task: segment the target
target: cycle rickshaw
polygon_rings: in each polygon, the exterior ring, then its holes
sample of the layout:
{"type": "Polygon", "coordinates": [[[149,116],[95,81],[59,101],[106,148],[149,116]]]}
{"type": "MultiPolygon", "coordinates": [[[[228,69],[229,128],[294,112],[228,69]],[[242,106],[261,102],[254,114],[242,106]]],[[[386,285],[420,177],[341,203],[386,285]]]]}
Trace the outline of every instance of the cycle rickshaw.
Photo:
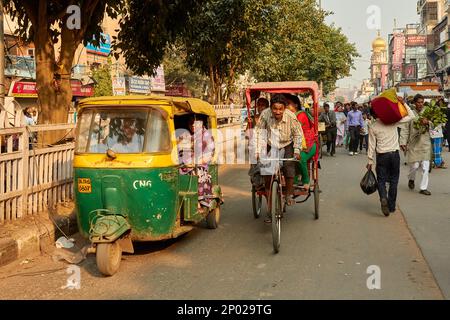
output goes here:
{"type": "MultiPolygon", "coordinates": [[[[319,136],[319,126],[318,122],[319,112],[319,104],[318,97],[319,87],[316,82],[308,81],[301,81],[299,82],[278,82],[258,83],[249,87],[246,91],[246,95],[248,114],[251,115],[251,109],[256,107],[251,105],[262,93],[269,94],[309,94],[313,101],[313,110],[312,114],[314,121],[314,131],[317,148],[316,154],[308,164],[308,169],[311,180],[311,185],[308,191],[300,188],[296,188],[294,194],[294,198],[297,204],[304,203],[314,196],[314,216],[315,220],[319,220],[319,166],[319,153],[320,149],[319,136]]],[[[259,218],[261,214],[263,196],[267,199],[271,198],[271,206],[269,210],[271,217],[272,228],[273,246],[275,254],[279,252],[281,237],[281,221],[286,210],[284,198],[285,198],[285,182],[278,167],[277,173],[272,179],[270,193],[266,194],[265,190],[257,190],[255,186],[252,187],[252,208],[255,219],[259,218]]],[[[289,161],[294,161],[294,159],[266,159],[266,160],[289,161]]],[[[253,123],[250,118],[248,123],[253,123]]]]}

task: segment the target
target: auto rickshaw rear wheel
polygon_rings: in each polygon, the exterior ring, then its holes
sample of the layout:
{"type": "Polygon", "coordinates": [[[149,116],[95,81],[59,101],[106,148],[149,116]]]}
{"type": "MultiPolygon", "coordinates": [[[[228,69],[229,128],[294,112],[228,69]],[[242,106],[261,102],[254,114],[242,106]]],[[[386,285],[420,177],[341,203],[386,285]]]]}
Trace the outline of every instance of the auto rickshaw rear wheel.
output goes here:
{"type": "Polygon", "coordinates": [[[219,225],[220,219],[220,206],[217,206],[216,208],[210,211],[206,219],[208,229],[217,229],[219,225]]]}
{"type": "Polygon", "coordinates": [[[97,266],[100,272],[106,276],[112,276],[118,271],[120,264],[122,256],[122,251],[120,246],[118,242],[111,243],[101,243],[97,245],[96,258],[97,266]]]}

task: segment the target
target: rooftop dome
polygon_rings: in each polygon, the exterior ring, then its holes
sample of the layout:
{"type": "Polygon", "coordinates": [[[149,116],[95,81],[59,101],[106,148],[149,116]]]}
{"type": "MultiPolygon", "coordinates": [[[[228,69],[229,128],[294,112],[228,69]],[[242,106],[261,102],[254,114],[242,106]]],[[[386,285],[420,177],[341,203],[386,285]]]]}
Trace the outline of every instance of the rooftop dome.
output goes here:
{"type": "Polygon", "coordinates": [[[374,51],[381,51],[386,50],[387,46],[386,41],[381,37],[379,33],[378,32],[378,36],[372,43],[373,52],[374,51]]]}

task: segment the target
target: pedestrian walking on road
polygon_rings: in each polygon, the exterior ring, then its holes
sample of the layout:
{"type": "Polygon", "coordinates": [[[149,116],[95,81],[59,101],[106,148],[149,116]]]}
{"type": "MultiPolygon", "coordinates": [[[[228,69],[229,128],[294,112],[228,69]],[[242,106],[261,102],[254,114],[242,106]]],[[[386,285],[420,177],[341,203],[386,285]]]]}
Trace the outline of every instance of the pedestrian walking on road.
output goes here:
{"type": "Polygon", "coordinates": [[[433,129],[430,129],[430,136],[432,140],[433,160],[433,167],[440,169],[447,169],[443,160],[442,155],[442,150],[444,137],[442,124],[433,129]]]}
{"type": "Polygon", "coordinates": [[[364,121],[362,116],[362,112],[358,110],[358,106],[356,102],[352,102],[352,111],[349,112],[347,116],[347,125],[349,129],[350,137],[349,156],[358,155],[358,150],[360,130],[364,125],[364,121]]]}
{"type": "Polygon", "coordinates": [[[363,114],[364,124],[364,125],[361,129],[360,134],[359,149],[361,153],[364,147],[366,150],[366,154],[368,151],[368,141],[369,135],[368,137],[369,131],[368,133],[368,128],[370,121],[367,114],[363,114]]]}
{"type": "Polygon", "coordinates": [[[447,118],[447,122],[444,127],[444,140],[447,140],[448,150],[450,153],[450,104],[448,104],[447,107],[446,114],[447,118]]]}
{"type": "Polygon", "coordinates": [[[327,139],[327,155],[329,155],[334,156],[336,151],[337,125],[337,121],[335,112],[330,110],[330,108],[329,104],[324,104],[324,112],[320,115],[319,120],[319,122],[325,122],[327,139]]]}
{"type": "MultiPolygon", "coordinates": [[[[371,169],[376,161],[376,171],[378,183],[378,189],[381,205],[381,209],[384,215],[388,216],[396,211],[397,190],[398,186],[400,171],[399,135],[397,129],[398,124],[386,125],[378,119],[375,113],[371,111],[372,116],[374,120],[369,126],[368,162],[367,169],[371,169]],[[386,183],[389,183],[389,190],[386,189],[386,183]]],[[[408,122],[415,116],[407,105],[408,115],[401,122],[408,122]]]]}
{"type": "Polygon", "coordinates": [[[337,134],[336,145],[337,147],[341,147],[344,145],[344,141],[346,128],[346,117],[344,112],[344,108],[340,102],[338,102],[335,109],[337,124],[337,134]]]}
{"type": "MultiPolygon", "coordinates": [[[[415,183],[416,173],[420,167],[422,170],[422,178],[420,186],[420,193],[429,197],[432,193],[428,190],[429,182],[429,176],[432,147],[430,133],[429,129],[422,132],[413,125],[415,121],[419,120],[419,116],[425,110],[424,105],[424,97],[419,94],[414,97],[415,110],[416,108],[415,117],[413,120],[409,121],[409,125],[403,127],[400,133],[400,141],[401,149],[407,152],[407,160],[410,166],[410,172],[408,178],[409,179],[408,186],[411,190],[415,190],[415,183]]],[[[429,127],[429,119],[421,119],[421,125],[429,127]]]]}

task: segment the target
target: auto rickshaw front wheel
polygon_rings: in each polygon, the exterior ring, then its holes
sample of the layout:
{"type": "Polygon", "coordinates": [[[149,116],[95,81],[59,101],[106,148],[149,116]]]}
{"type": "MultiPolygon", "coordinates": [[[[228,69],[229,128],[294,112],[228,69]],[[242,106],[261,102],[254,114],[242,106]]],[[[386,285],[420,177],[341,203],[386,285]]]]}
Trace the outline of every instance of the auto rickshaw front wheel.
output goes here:
{"type": "Polygon", "coordinates": [[[210,229],[217,229],[219,225],[220,219],[220,206],[217,206],[216,208],[210,211],[206,219],[207,227],[210,229]]]}
{"type": "Polygon", "coordinates": [[[101,243],[97,245],[96,258],[97,266],[100,272],[106,276],[112,276],[118,271],[120,264],[122,256],[122,250],[118,242],[114,242],[112,243],[101,243]]]}

